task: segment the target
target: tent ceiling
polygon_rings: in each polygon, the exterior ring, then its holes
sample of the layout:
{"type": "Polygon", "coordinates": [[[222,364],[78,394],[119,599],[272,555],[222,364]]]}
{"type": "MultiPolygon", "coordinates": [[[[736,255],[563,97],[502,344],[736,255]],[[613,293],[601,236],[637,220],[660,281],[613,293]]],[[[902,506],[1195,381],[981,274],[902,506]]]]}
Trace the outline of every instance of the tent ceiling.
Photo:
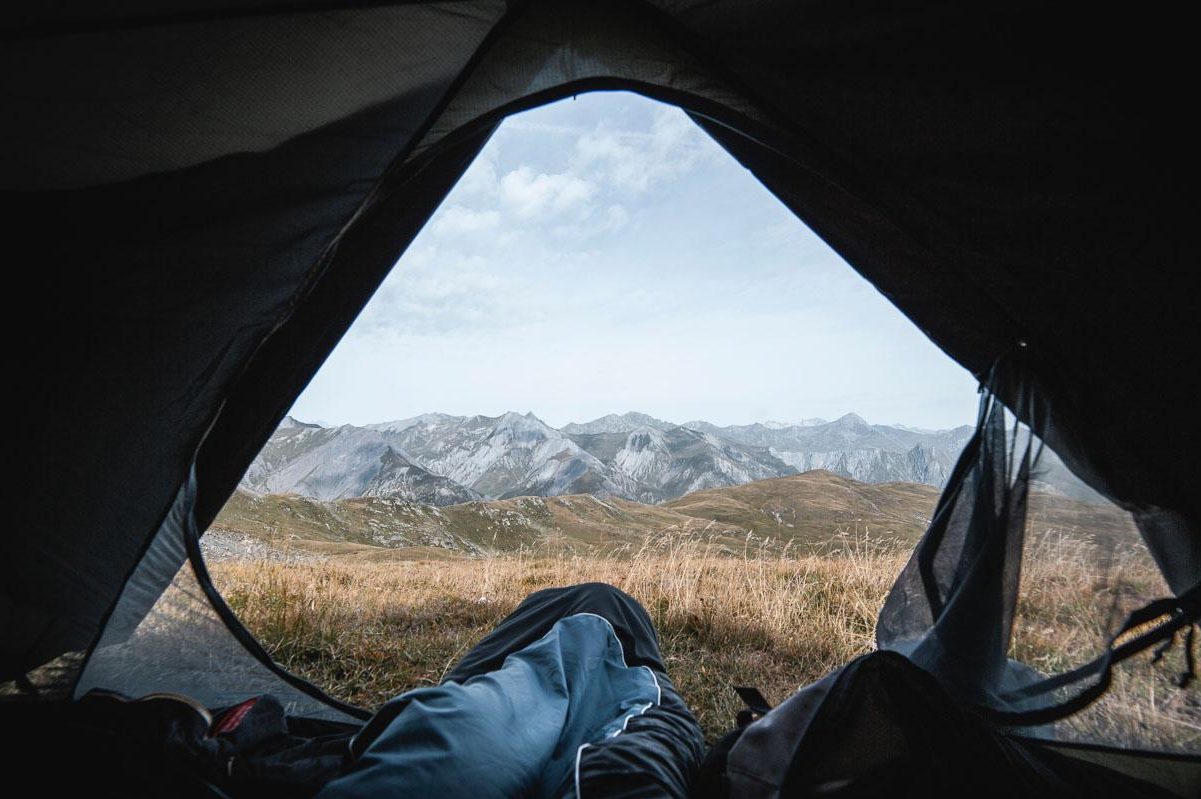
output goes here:
{"type": "Polygon", "coordinates": [[[627,86],[680,104],[947,352],[976,374],[1024,340],[1032,372],[1056,415],[1055,440],[1094,483],[1136,510],[1175,590],[1201,578],[1201,505],[1192,480],[1201,443],[1190,383],[1199,358],[1186,195],[1193,137],[1176,110],[1187,86],[1176,33],[1160,22],[1007,3],[965,6],[773,1],[715,2],[510,3],[471,0],[439,3],[294,4],[122,3],[101,10],[69,3],[8,17],[2,37],[0,188],[38,313],[36,327],[10,319],[24,390],[11,416],[24,426],[15,451],[33,453],[17,534],[3,543],[4,673],[27,669],[64,650],[87,646],[198,454],[199,520],[211,517],[267,435],[488,135],[500,112],[586,88],[627,86]],[[1124,59],[1120,45],[1154,35],[1160,49],[1149,60],[1124,59]]]}
{"type": "Polygon", "coordinates": [[[0,73],[6,105],[0,166],[1,188],[62,189],[101,185],[192,166],[234,153],[262,153],[289,140],[398,97],[441,92],[505,9],[500,0],[480,2],[368,7],[347,15],[319,12],[209,19],[171,25],[108,30],[93,35],[39,37],[13,42],[0,51],[0,73]]]}

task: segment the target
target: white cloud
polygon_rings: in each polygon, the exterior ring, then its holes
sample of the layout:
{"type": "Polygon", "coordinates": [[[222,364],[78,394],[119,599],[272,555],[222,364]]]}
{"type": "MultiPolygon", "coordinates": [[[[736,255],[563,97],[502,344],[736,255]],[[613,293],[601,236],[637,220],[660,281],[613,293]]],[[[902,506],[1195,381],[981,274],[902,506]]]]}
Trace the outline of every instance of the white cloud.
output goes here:
{"type": "Polygon", "coordinates": [[[554,227],[552,231],[557,238],[582,242],[597,236],[615,233],[630,223],[630,215],[622,204],[611,204],[602,211],[594,212],[592,208],[586,208],[576,217],[569,220],[565,223],[554,227]]]}
{"type": "Polygon", "coordinates": [[[548,134],[564,136],[575,138],[586,133],[590,126],[586,127],[576,124],[560,124],[541,122],[534,120],[527,114],[520,114],[505,119],[504,130],[508,132],[518,131],[527,134],[548,134]]]}
{"type": "Polygon", "coordinates": [[[496,197],[499,186],[495,161],[497,156],[494,150],[485,148],[470,165],[453,190],[455,196],[463,200],[487,200],[496,197]]]}
{"type": "Polygon", "coordinates": [[[558,214],[581,206],[588,202],[594,193],[594,188],[591,183],[572,174],[558,174],[536,173],[527,165],[523,165],[504,175],[500,182],[500,200],[518,216],[526,219],[548,214],[558,214]]]}
{"type": "Polygon", "coordinates": [[[462,329],[488,330],[517,323],[530,316],[531,310],[518,281],[510,274],[496,270],[490,260],[480,255],[467,255],[457,249],[418,243],[406,255],[384,282],[353,327],[353,333],[367,337],[437,333],[462,329]]]}
{"type": "Polygon", "coordinates": [[[614,231],[619,229],[627,224],[629,220],[629,215],[623,205],[615,204],[610,206],[606,210],[604,218],[604,231],[614,231]]]}
{"type": "Polygon", "coordinates": [[[446,235],[450,236],[475,233],[496,228],[501,222],[501,214],[494,210],[478,211],[457,204],[440,210],[431,227],[432,231],[435,235],[446,235]]]}
{"type": "Polygon", "coordinates": [[[662,182],[690,171],[713,152],[714,147],[692,121],[680,109],[662,108],[653,115],[650,132],[608,130],[599,128],[577,139],[573,164],[575,169],[621,191],[641,193],[662,182]]]}

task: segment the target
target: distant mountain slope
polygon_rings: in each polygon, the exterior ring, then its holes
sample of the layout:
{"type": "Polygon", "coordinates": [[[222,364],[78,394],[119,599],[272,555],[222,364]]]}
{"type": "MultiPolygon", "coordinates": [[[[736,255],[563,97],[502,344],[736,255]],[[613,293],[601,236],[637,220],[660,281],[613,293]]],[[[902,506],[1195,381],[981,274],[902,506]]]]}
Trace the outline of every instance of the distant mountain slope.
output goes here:
{"type": "Polygon", "coordinates": [[[631,411],[620,415],[610,414],[586,423],[570,423],[562,427],[561,431],[569,435],[585,435],[615,433],[627,433],[640,428],[651,428],[659,430],[666,430],[676,425],[645,414],[631,411]]]}
{"type": "Polygon", "coordinates": [[[683,514],[747,528],[765,536],[812,541],[827,538],[840,531],[916,541],[928,524],[940,492],[932,486],[910,483],[867,484],[823,471],[811,471],[799,475],[760,481],[734,487],[701,491],[664,503],[663,507],[683,514]]]}
{"type": "Polygon", "coordinates": [[[299,423],[289,417],[272,436],[268,443],[252,463],[241,483],[242,489],[258,493],[297,493],[318,499],[331,500],[362,496],[389,496],[435,505],[453,504],[481,498],[479,494],[454,481],[428,471],[415,463],[407,453],[386,435],[374,430],[349,426],[326,428],[299,423]]]}
{"type": "MultiPolygon", "coordinates": [[[[653,545],[672,533],[696,536],[735,552],[750,539],[814,545],[829,543],[840,533],[915,543],[927,526],[939,493],[934,487],[917,484],[865,484],[820,470],[736,486],[702,490],[657,506],[613,498],[603,499],[590,495],[514,498],[437,507],[386,497],[365,497],[327,501],[298,496],[235,494],[213,523],[213,531],[269,541],[276,546],[293,546],[308,551],[336,552],[341,547],[404,549],[424,547],[469,555],[546,548],[578,550],[653,545]]],[[[1103,550],[1138,540],[1129,516],[1115,507],[1085,503],[1059,496],[1037,493],[1030,497],[1029,530],[1035,540],[1057,534],[1079,541],[1096,541],[1103,550]]]]}
{"type": "Polygon", "coordinates": [[[870,424],[860,416],[851,413],[831,422],[816,421],[810,424],[781,426],[760,424],[720,427],[701,422],[692,423],[699,429],[742,444],[768,448],[772,454],[801,472],[822,469],[864,482],[910,482],[941,486],[947,479],[958,455],[973,432],[973,427],[964,426],[944,431],[921,431],[906,427],[870,424]]]}
{"type": "Polygon", "coordinates": [[[255,496],[239,490],[221,511],[211,528],[219,533],[246,535],[269,541],[278,547],[293,546],[304,550],[330,552],[328,545],[344,543],[387,548],[434,547],[473,555],[548,547],[572,549],[635,547],[669,534],[703,535],[708,539],[734,547],[742,545],[749,531],[649,505],[618,499],[600,499],[591,495],[572,495],[548,498],[532,497],[466,503],[442,508],[386,498],[359,498],[325,502],[295,495],[255,496]]]}
{"type": "MultiPolygon", "coordinates": [[[[916,542],[928,525],[941,491],[931,486],[911,483],[868,484],[818,470],[794,476],[760,481],[739,486],[697,492],[662,504],[665,509],[750,530],[761,536],[815,542],[838,531],[916,542]]],[[[1102,553],[1138,544],[1139,536],[1130,514],[1111,504],[1100,504],[1033,490],[1028,499],[1027,532],[1035,541],[1049,535],[1095,544],[1102,553]]]]}
{"type": "Polygon", "coordinates": [[[486,498],[503,498],[528,495],[551,496],[572,493],[595,493],[603,495],[638,496],[637,486],[625,475],[610,468],[582,449],[566,435],[544,423],[532,414],[510,413],[497,417],[456,417],[434,414],[376,427],[425,468],[467,487],[486,498]]]}
{"type": "Polygon", "coordinates": [[[365,497],[385,497],[440,506],[457,504],[483,498],[480,494],[450,479],[436,475],[412,463],[390,446],[380,457],[378,463],[379,469],[358,495],[365,497]]]}
{"type": "Polygon", "coordinates": [[[611,432],[571,435],[572,440],[609,467],[630,477],[645,489],[635,498],[645,501],[660,501],[698,490],[739,484],[796,472],[793,468],[774,456],[765,448],[744,446],[710,434],[677,426],[664,429],[642,426],[626,432],[611,432]]]}

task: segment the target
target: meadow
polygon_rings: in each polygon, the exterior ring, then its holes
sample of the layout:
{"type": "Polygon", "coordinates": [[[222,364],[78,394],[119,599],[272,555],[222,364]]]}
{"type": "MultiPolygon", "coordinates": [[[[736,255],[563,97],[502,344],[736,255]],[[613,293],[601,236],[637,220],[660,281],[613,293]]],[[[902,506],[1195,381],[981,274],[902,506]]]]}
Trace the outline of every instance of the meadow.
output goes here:
{"type": "MultiPolygon", "coordinates": [[[[749,542],[740,554],[689,535],[660,536],[639,547],[602,553],[583,553],[547,546],[487,557],[428,557],[428,547],[411,559],[368,560],[349,557],[250,559],[226,558],[212,564],[214,577],[230,604],[278,661],[339,697],[371,709],[409,688],[438,683],[455,662],[529,593],[542,588],[594,581],[612,583],[641,601],[658,629],[668,671],[712,741],[730,728],[741,705],[732,686],[755,685],[774,703],[874,646],[874,619],[912,544],[845,532],[834,533],[825,546],[804,548],[749,542]]],[[[1118,618],[1165,589],[1143,553],[1132,550],[1100,564],[1087,541],[1046,535],[1029,548],[1023,564],[1023,588],[1011,653],[1047,673],[1074,666],[1094,655],[1118,618]]],[[[1065,722],[1068,737],[1186,751],[1201,751],[1201,691],[1174,686],[1182,658],[1178,647],[1156,665],[1144,653],[1120,667],[1107,697],[1065,722]]]]}

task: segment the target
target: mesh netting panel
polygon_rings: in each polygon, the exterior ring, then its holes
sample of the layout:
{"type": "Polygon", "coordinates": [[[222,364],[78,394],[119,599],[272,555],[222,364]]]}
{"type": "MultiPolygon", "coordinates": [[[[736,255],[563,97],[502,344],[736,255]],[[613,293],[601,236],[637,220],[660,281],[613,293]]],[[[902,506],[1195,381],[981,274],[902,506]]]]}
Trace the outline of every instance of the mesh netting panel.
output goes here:
{"type": "Polygon", "coordinates": [[[337,707],[286,682],[247,650],[216,613],[187,558],[187,537],[191,531],[191,486],[185,489],[128,584],[84,670],[74,695],[78,697],[95,688],[114,690],[134,697],[160,691],[187,694],[212,708],[230,705],[252,696],[269,693],[280,699],[289,714],[343,721],[355,720],[337,707]]]}
{"type": "MultiPolygon", "coordinates": [[[[1058,492],[1040,491],[1037,483],[1029,498],[1018,601],[1009,656],[1034,667],[1042,674],[1059,674],[1082,666],[1097,657],[1133,611],[1171,593],[1141,538],[1131,515],[1081,484],[1076,491],[1065,490],[1063,475],[1057,475],[1058,492]]],[[[1153,652],[1145,652],[1116,666],[1109,689],[1094,703],[1055,724],[1049,732],[1060,739],[1172,751],[1201,752],[1201,690],[1195,681],[1181,688],[1178,683],[1184,667],[1182,640],[1156,660],[1153,652]]],[[[1048,471],[1063,468],[1048,450],[1044,455],[1048,471]]],[[[1052,694],[1062,700],[1071,695],[1071,687],[1052,694]]]]}
{"type": "MultiPolygon", "coordinates": [[[[960,699],[986,708],[998,720],[1035,735],[1154,749],[1196,751],[1201,748],[1201,691],[1180,676],[1185,667],[1182,649],[1193,645],[1193,638],[1183,635],[1121,661],[1107,654],[1116,635],[1118,644],[1157,626],[1152,615],[1120,636],[1131,613],[1171,594],[1129,514],[1076,479],[1043,441],[1053,422],[1050,412],[1029,387],[1022,387],[1016,407],[1020,421],[989,390],[983,393],[976,434],[965,448],[927,530],[886,601],[876,628],[879,646],[900,651],[937,677],[960,699]]],[[[1019,379],[1000,364],[991,385],[1019,379]]]]}

